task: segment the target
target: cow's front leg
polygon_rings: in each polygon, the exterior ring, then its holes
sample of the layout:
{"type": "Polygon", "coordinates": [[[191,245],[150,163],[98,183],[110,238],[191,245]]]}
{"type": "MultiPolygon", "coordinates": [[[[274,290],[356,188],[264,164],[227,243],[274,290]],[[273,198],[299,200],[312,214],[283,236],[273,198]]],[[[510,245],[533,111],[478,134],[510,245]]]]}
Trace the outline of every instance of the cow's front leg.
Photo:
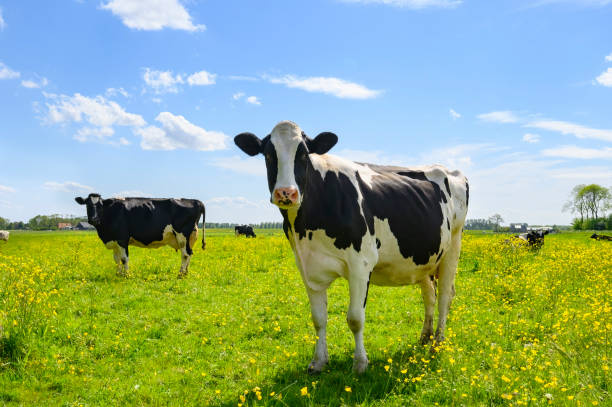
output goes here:
{"type": "Polygon", "coordinates": [[[121,253],[121,249],[119,246],[115,246],[114,248],[113,246],[113,255],[116,265],[117,269],[116,272],[117,275],[123,275],[123,267],[121,259],[122,258],[121,253]]]}
{"type": "Polygon", "coordinates": [[[312,360],[308,367],[308,374],[316,374],[320,373],[328,362],[328,353],[326,339],[327,311],[327,293],[326,289],[315,291],[307,287],[307,291],[309,299],[312,319],[317,337],[313,359],[312,360]]]}
{"type": "Polygon", "coordinates": [[[433,320],[435,311],[436,291],[434,275],[425,277],[423,281],[420,282],[425,313],[423,326],[420,338],[420,343],[425,344],[430,342],[433,334],[433,320]]]}
{"type": "Polygon", "coordinates": [[[347,322],[354,335],[355,347],[353,369],[358,374],[364,373],[368,365],[368,360],[363,341],[363,333],[365,321],[365,309],[369,284],[370,273],[355,273],[349,277],[349,285],[350,301],[347,316],[347,322]]]}

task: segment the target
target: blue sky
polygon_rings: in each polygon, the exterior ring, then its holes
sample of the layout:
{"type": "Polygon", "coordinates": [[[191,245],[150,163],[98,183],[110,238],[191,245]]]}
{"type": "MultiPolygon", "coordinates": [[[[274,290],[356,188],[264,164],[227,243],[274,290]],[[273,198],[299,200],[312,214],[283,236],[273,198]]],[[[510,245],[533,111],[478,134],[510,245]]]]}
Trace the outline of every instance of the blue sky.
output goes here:
{"type": "Polygon", "coordinates": [[[340,139],[332,153],[356,160],[385,164],[414,165],[440,163],[464,171],[471,184],[470,218],[478,218],[500,213],[507,222],[524,221],[538,224],[569,223],[571,215],[560,211],[573,186],[580,183],[612,184],[612,0],[520,0],[510,1],[398,0],[226,1],[204,0],[60,0],[51,2],[0,0],[0,217],[24,221],[37,214],[85,214],[72,198],[96,191],[106,197],[126,195],[198,198],[206,203],[208,221],[254,222],[280,220],[280,214],[269,202],[263,157],[248,158],[233,145],[232,136],[247,130],[264,137],[279,120],[293,120],[311,137],[322,131],[334,131],[340,139]]]}

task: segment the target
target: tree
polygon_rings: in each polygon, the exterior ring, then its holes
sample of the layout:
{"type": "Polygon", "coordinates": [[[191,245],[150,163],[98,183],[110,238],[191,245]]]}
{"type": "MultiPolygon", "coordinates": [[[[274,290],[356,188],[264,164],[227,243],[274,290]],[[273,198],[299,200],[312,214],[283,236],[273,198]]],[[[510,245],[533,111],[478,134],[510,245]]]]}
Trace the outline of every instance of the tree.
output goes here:
{"type": "Polygon", "coordinates": [[[570,195],[570,199],[565,203],[562,210],[565,211],[570,211],[571,213],[580,214],[580,223],[584,222],[584,217],[586,213],[588,219],[588,214],[586,202],[581,191],[587,186],[583,184],[580,184],[575,186],[572,190],[570,195]]]}
{"type": "Polygon", "coordinates": [[[591,213],[593,219],[599,218],[599,214],[604,211],[609,207],[612,196],[609,190],[606,188],[596,184],[590,184],[581,189],[580,193],[584,200],[588,209],[591,213]]]}
{"type": "Polygon", "coordinates": [[[505,222],[500,214],[495,214],[491,216],[490,216],[488,220],[495,225],[495,231],[498,231],[500,223],[505,222]]]}

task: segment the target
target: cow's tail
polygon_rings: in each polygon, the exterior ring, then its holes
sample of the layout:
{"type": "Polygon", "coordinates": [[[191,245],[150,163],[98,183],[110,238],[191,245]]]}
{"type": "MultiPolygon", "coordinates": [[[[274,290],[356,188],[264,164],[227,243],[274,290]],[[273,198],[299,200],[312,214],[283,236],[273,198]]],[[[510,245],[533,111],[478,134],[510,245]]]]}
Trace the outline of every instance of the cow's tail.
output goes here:
{"type": "Polygon", "coordinates": [[[206,246],[205,235],[205,208],[204,204],[200,201],[200,203],[199,201],[202,218],[202,224],[203,222],[202,229],[202,250],[204,250],[206,246]]]}

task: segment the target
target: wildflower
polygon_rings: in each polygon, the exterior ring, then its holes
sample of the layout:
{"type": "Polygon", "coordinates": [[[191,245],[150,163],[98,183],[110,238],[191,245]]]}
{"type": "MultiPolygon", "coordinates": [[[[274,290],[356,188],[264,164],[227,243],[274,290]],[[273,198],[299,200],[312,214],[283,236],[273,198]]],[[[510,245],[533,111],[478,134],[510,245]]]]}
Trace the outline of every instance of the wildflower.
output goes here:
{"type": "Polygon", "coordinates": [[[387,371],[388,372],[390,368],[388,365],[385,365],[384,367],[385,371],[387,371]]]}
{"type": "Polygon", "coordinates": [[[306,387],[304,387],[300,389],[301,396],[307,396],[308,394],[308,388],[306,387]]]}
{"type": "Polygon", "coordinates": [[[345,387],[345,391],[351,393],[349,392],[353,392],[352,391],[351,387],[347,386],[345,387]]]}

